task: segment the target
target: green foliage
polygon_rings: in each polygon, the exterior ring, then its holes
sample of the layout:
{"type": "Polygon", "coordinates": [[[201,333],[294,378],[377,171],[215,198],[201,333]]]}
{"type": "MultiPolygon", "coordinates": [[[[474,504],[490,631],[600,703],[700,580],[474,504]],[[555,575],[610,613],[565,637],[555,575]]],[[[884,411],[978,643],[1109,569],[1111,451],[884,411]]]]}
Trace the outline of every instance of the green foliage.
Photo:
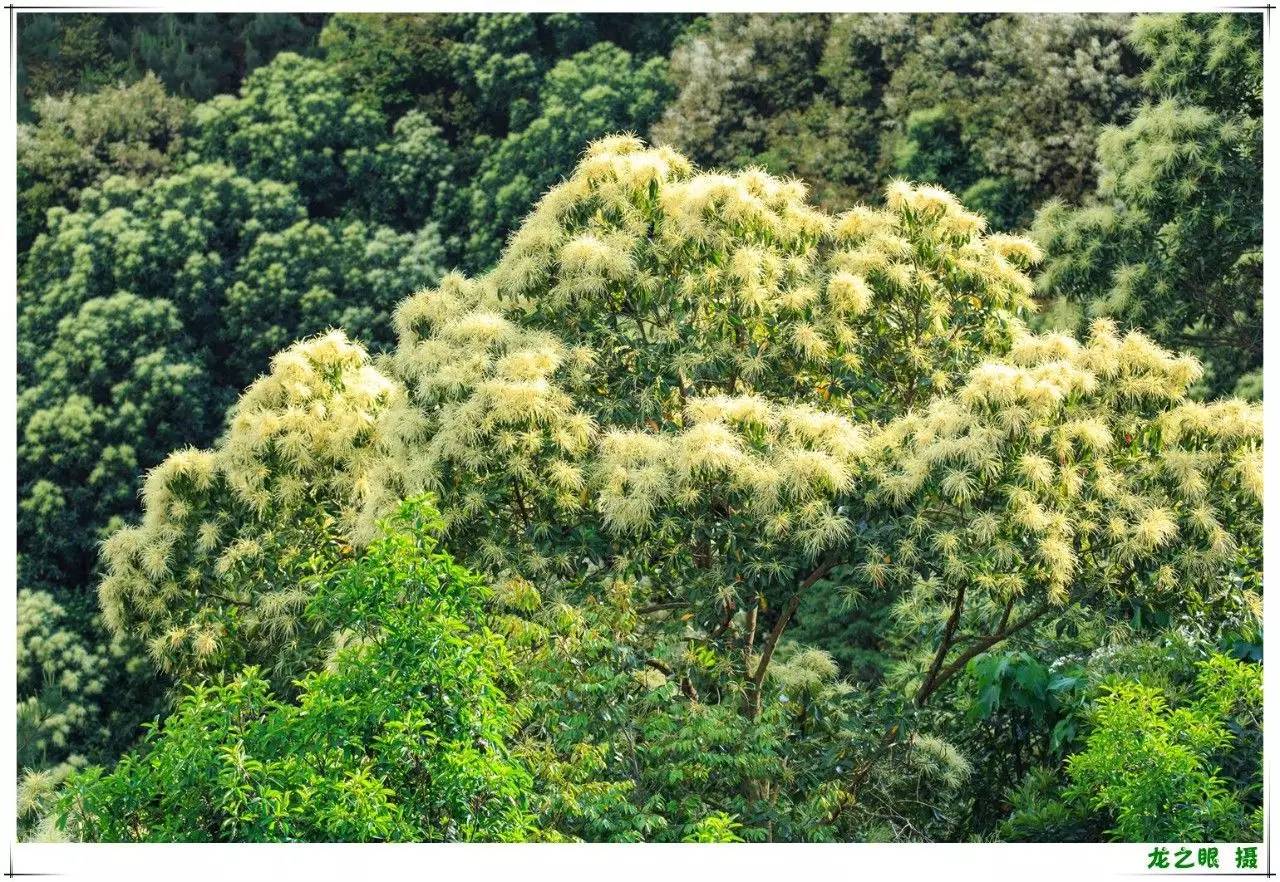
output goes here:
{"type": "Polygon", "coordinates": [[[388,338],[387,308],[406,288],[436,279],[439,245],[430,226],[415,236],[355,222],[311,222],[291,189],[273,182],[254,182],[221,165],[196,165],[145,187],[117,177],[84,192],[77,211],[53,210],[49,229],[34,243],[20,279],[24,294],[19,307],[20,363],[24,376],[19,415],[21,537],[28,582],[83,584],[91,570],[98,531],[134,509],[135,477],[176,447],[213,438],[229,398],[253,378],[273,350],[337,323],[375,344],[388,338]]]}
{"type": "MultiPolygon", "coordinates": [[[[618,581],[607,595],[574,605],[538,601],[537,594],[508,582],[497,598],[509,612],[500,622],[514,644],[534,650],[523,658],[529,709],[519,749],[540,782],[537,809],[543,825],[588,841],[687,841],[711,834],[709,819],[727,815],[735,820],[729,832],[746,841],[819,841],[894,835],[887,830],[934,829],[928,813],[940,811],[968,772],[963,758],[951,745],[926,735],[912,740],[912,748],[899,753],[893,774],[880,774],[865,785],[866,804],[842,799],[838,782],[859,774],[879,735],[868,730],[883,719],[876,705],[857,699],[826,653],[785,643],[769,669],[758,717],[743,712],[754,705],[739,680],[738,648],[688,630],[688,614],[670,618],[634,607],[633,586],[618,581]],[[884,807],[926,788],[925,810],[886,821],[884,807]]],[[[716,821],[715,836],[727,833],[716,821]]]]}
{"type": "Polygon", "coordinates": [[[892,122],[886,146],[903,137],[910,139],[908,113],[915,107],[944,107],[954,120],[952,151],[969,159],[958,167],[971,169],[971,180],[941,179],[941,183],[958,191],[971,208],[990,209],[996,205],[974,203],[969,188],[985,178],[1006,192],[1003,214],[988,216],[994,227],[1021,226],[1031,219],[1029,210],[1050,195],[1077,199],[1094,181],[1094,148],[1101,126],[1127,119],[1135,99],[1137,62],[1122,40],[1131,18],[1120,15],[960,15],[915,17],[915,42],[897,49],[899,62],[884,100],[892,122]]]}
{"type": "Polygon", "coordinates": [[[274,182],[253,182],[223,165],[198,165],[145,186],[117,177],[84,192],[75,211],[55,210],[43,235],[36,240],[18,278],[24,295],[19,311],[20,365],[27,369],[50,344],[59,322],[95,296],[107,297],[121,290],[148,299],[160,296],[171,301],[185,320],[198,330],[216,316],[223,294],[231,286],[231,273],[260,233],[285,229],[307,216],[292,190],[274,182]]]}
{"type": "Polygon", "coordinates": [[[1159,342],[1195,350],[1207,363],[1206,392],[1218,394],[1261,389],[1255,375],[1262,362],[1261,162],[1262,154],[1260,16],[1243,14],[1197,14],[1139,18],[1131,40],[1151,66],[1143,79],[1147,101],[1126,127],[1108,129],[1099,140],[1098,155],[1101,171],[1095,196],[1076,209],[1057,202],[1045,207],[1036,220],[1035,234],[1049,255],[1039,286],[1047,297],[1061,296],[1082,304],[1094,315],[1112,315],[1133,326],[1147,328],[1159,342]]]}
{"type": "Polygon", "coordinates": [[[481,604],[485,591],[477,579],[436,548],[439,520],[424,506],[407,505],[362,556],[319,582],[305,614],[343,633],[345,642],[325,667],[302,678],[295,701],[281,700],[252,666],[224,681],[190,687],[173,714],[151,730],[142,746],[108,771],[95,767],[70,776],[57,808],[68,834],[82,841],[401,841],[526,839],[535,831],[524,805],[532,780],[505,748],[516,718],[499,684],[516,675],[501,639],[485,627],[481,604]]]}
{"type": "Polygon", "coordinates": [[[903,141],[894,158],[894,164],[898,172],[913,180],[930,181],[945,181],[958,189],[964,189],[972,183],[977,171],[968,152],[960,142],[960,123],[945,106],[938,107],[913,111],[907,119],[903,141]]]}
{"type": "Polygon", "coordinates": [[[19,48],[16,68],[20,120],[26,121],[36,100],[42,97],[63,95],[73,91],[90,91],[112,83],[126,75],[130,65],[124,60],[113,56],[107,37],[112,16],[77,14],[21,14],[16,17],[17,40],[19,48]]]}
{"type": "MultiPolygon", "coordinates": [[[[968,747],[968,754],[977,772],[971,787],[962,794],[967,814],[963,826],[976,830],[991,830],[1014,813],[1025,826],[1031,823],[1026,805],[1018,801],[1036,780],[1034,771],[1055,768],[1075,745],[1081,708],[1086,702],[1088,678],[1074,650],[1083,641],[1060,639],[1034,654],[1023,650],[989,652],[969,662],[956,690],[969,699],[963,718],[951,719],[945,734],[968,747]]],[[[1041,817],[1038,822],[1053,826],[1041,817]]]]}
{"type": "Polygon", "coordinates": [[[58,604],[48,592],[21,589],[18,593],[17,639],[18,711],[18,765],[19,769],[54,767],[67,762],[78,764],[112,755],[127,745],[139,723],[157,710],[155,689],[146,689],[145,670],[130,641],[110,636],[93,615],[58,604]]]}
{"type": "Polygon", "coordinates": [[[829,15],[710,15],[705,26],[689,33],[672,54],[671,75],[680,92],[660,123],[653,128],[654,140],[675,146],[695,161],[709,167],[747,165],[766,148],[766,126],[777,116],[804,106],[816,96],[815,72],[822,60],[823,39],[831,24],[829,15]]]}
{"type": "Polygon", "coordinates": [[[326,15],[314,13],[290,14],[254,13],[197,13],[189,15],[165,14],[154,16],[139,15],[135,23],[122,22],[113,49],[118,56],[125,45],[135,68],[155,71],[170,89],[181,95],[200,101],[231,90],[256,68],[269,62],[281,52],[312,52],[326,15]]]}
{"type": "Polygon", "coordinates": [[[206,161],[227,163],[249,178],[293,183],[313,216],[354,215],[404,229],[418,229],[431,215],[437,193],[451,171],[448,153],[437,129],[419,112],[402,117],[391,132],[384,114],[353,96],[336,67],[286,52],[247,77],[238,97],[221,96],[197,107],[193,117],[193,153],[206,161]]]}
{"type": "Polygon", "coordinates": [[[1066,793],[1067,799],[1080,799],[1113,818],[1108,835],[1124,841],[1258,841],[1262,831],[1255,826],[1251,810],[1261,796],[1261,766],[1255,763],[1255,778],[1243,789],[1232,788],[1217,773],[1212,758],[1230,747],[1234,730],[1261,726],[1261,669],[1217,655],[1203,664],[1197,679],[1195,700],[1172,708],[1160,690],[1132,682],[1116,682],[1096,703],[1094,726],[1085,750],[1067,759],[1072,786],[1066,793]]]}
{"type": "Polygon", "coordinates": [[[441,125],[451,146],[467,151],[478,134],[499,138],[528,124],[534,116],[541,79],[558,62],[604,41],[642,57],[665,56],[677,34],[693,16],[682,14],[424,14],[340,13],[331,17],[319,39],[327,58],[362,99],[394,117],[416,108],[441,125]]]}
{"type": "Polygon", "coordinates": [[[965,142],[960,119],[950,105],[914,111],[908,117],[905,129],[895,147],[893,166],[898,173],[912,180],[942,181],[961,192],[964,203],[985,216],[994,228],[1014,227],[1025,213],[1024,195],[1010,178],[983,176],[987,170],[965,142]]]}
{"type": "Polygon", "coordinates": [[[18,249],[24,252],[44,227],[47,211],[54,206],[73,207],[82,189],[101,185],[109,176],[120,175],[146,183],[167,172],[185,145],[184,134],[189,110],[187,102],[167,94],[159,80],[150,74],[132,85],[111,87],[85,95],[45,96],[34,102],[33,121],[18,128],[18,249]]]}
{"type": "Polygon", "coordinates": [[[208,436],[217,430],[223,398],[213,393],[206,368],[184,330],[179,308],[168,299],[145,299],[123,291],[108,297],[90,297],[61,321],[31,370],[32,381],[19,393],[18,426],[20,572],[27,584],[52,586],[82,583],[94,569],[97,543],[134,507],[137,472],[192,437],[208,436]]]}
{"type": "Polygon", "coordinates": [[[583,144],[618,130],[644,130],[657,117],[668,96],[664,63],[660,58],[642,62],[609,43],[602,43],[559,63],[548,72],[538,91],[539,115],[487,151],[477,170],[472,185],[459,196],[464,200],[463,214],[472,225],[463,247],[469,267],[488,268],[497,259],[508,234],[517,227],[539,196],[564,176],[578,158],[583,144]]]}
{"type": "Polygon", "coordinates": [[[822,649],[832,656],[846,675],[857,681],[878,681],[882,678],[889,659],[884,653],[885,645],[884,637],[890,630],[891,605],[881,591],[867,591],[849,566],[834,567],[830,576],[818,582],[806,593],[797,609],[789,634],[799,643],[822,649]]]}
{"type": "Polygon", "coordinates": [[[234,89],[244,76],[282,51],[306,52],[313,46],[326,15],[242,13],[151,14],[33,13],[19,13],[17,71],[20,119],[26,120],[38,97],[93,90],[106,85],[137,80],[152,71],[171,93],[200,101],[234,89]]]}
{"type": "Polygon", "coordinates": [[[731,816],[720,813],[715,813],[698,822],[694,830],[683,841],[708,843],[741,842],[741,838],[737,835],[741,825],[731,816]]]}
{"type": "Polygon", "coordinates": [[[739,167],[760,162],[776,173],[797,175],[811,184],[819,204],[832,208],[872,197],[890,172],[964,193],[965,205],[985,211],[994,229],[1018,227],[1030,220],[1030,209],[1052,194],[1075,199],[1092,186],[1094,143],[1101,125],[1125,119],[1133,99],[1135,62],[1121,41],[1127,17],[1104,15],[715,15],[704,32],[690,34],[672,54],[672,75],[680,91],[652,135],[705,164],[739,167]]]}
{"type": "Polygon", "coordinates": [[[93,762],[110,761],[130,746],[141,724],[165,711],[167,703],[163,691],[133,640],[111,635],[83,601],[74,607],[57,602],[49,593],[21,588],[17,597],[17,767],[19,775],[17,816],[19,836],[24,839],[58,839],[50,813],[64,779],[75,770],[93,762]]]}
{"type": "MultiPolygon", "coordinates": [[[[1077,645],[1092,647],[1085,651],[1070,651],[1066,634],[1043,634],[1047,654],[1070,652],[1070,661],[1060,665],[1061,675],[1071,681],[1053,695],[1055,724],[1051,742],[1031,751],[1017,749],[1000,739],[992,747],[993,754],[1011,754],[1021,765],[1002,777],[1008,814],[996,827],[999,837],[1021,841],[1098,841],[1115,822],[1111,810],[1097,810],[1087,798],[1065,798],[1071,784],[1067,759],[1091,748],[1098,718],[1099,700],[1111,694],[1116,685],[1140,685],[1174,707],[1197,703],[1207,692],[1201,686],[1216,675],[1210,671],[1228,671],[1246,681],[1257,676],[1257,668],[1232,661],[1219,647],[1226,646],[1235,654],[1244,645],[1231,635],[1231,626],[1220,628],[1199,618],[1185,617],[1154,630],[1133,621],[1098,629],[1099,620],[1078,619],[1081,632],[1077,645]]],[[[1227,748],[1206,757],[1205,769],[1215,775],[1252,810],[1259,806],[1256,786],[1261,756],[1261,727],[1238,707],[1224,721],[1233,736],[1227,748]]],[[[997,713],[992,717],[993,734],[1000,735],[999,726],[1017,725],[1020,716],[997,713]]],[[[1221,695],[1248,696],[1249,687],[1215,690],[1221,695]]],[[[1039,739],[1049,738],[1048,729],[1040,729],[1039,739]]],[[[1054,672],[1049,682],[1055,682],[1060,672],[1054,672]]]]}
{"type": "Polygon", "coordinates": [[[443,126],[450,143],[466,148],[478,134],[502,136],[512,127],[512,118],[526,112],[536,95],[538,79],[547,66],[536,16],[521,14],[434,14],[338,13],[330,19],[319,39],[326,58],[361,99],[395,116],[416,108],[443,126]]]}
{"type": "Polygon", "coordinates": [[[194,114],[194,152],[205,161],[222,161],[250,179],[267,179],[294,184],[311,209],[323,213],[347,202],[355,188],[349,178],[350,154],[371,150],[382,138],[386,124],[380,113],[345,95],[341,79],[323,62],[287,53],[247,77],[237,97],[222,95],[198,107],[194,114]]]}
{"type": "Polygon", "coordinates": [[[419,198],[444,229],[457,231],[446,244],[453,260],[474,270],[486,269],[497,259],[506,238],[542,194],[571,170],[585,142],[618,130],[644,130],[657,118],[670,94],[662,59],[677,27],[688,16],[665,16],[662,23],[648,21],[652,16],[484,14],[338,14],[330,22],[320,40],[326,51],[325,86],[356,106],[378,108],[390,115],[405,114],[397,125],[397,141],[361,165],[370,181],[353,182],[353,189],[369,198],[404,179],[398,191],[408,194],[391,216],[415,216],[406,199],[419,198]],[[417,118],[414,133],[438,126],[430,136],[399,134],[400,125],[417,118]]]}

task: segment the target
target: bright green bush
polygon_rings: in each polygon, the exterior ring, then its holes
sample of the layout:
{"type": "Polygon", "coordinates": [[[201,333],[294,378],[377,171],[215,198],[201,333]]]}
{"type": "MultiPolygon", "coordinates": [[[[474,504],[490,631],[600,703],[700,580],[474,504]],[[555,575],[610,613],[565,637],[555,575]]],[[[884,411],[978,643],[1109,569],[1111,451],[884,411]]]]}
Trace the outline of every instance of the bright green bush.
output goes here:
{"type": "Polygon", "coordinates": [[[59,803],[60,823],[74,839],[89,841],[427,841],[525,839],[536,833],[525,805],[532,780],[505,749],[515,723],[514,710],[499,685],[516,674],[501,640],[484,626],[481,583],[435,546],[439,525],[429,508],[406,506],[379,539],[356,560],[320,580],[307,600],[306,615],[343,634],[345,642],[324,668],[301,679],[296,701],[280,700],[253,667],[223,682],[192,687],[167,719],[151,731],[141,747],[107,771],[95,767],[70,776],[59,803]]]}
{"type": "Polygon", "coordinates": [[[1132,682],[1118,682],[1095,703],[1094,726],[1083,751],[1067,760],[1072,786],[1066,793],[1067,799],[1079,799],[1113,818],[1107,834],[1122,841],[1258,841],[1262,834],[1260,823],[1261,764],[1255,765],[1255,778],[1244,791],[1233,790],[1219,775],[1211,758],[1229,748],[1236,730],[1261,727],[1261,669],[1217,655],[1201,665],[1194,701],[1172,708],[1160,690],[1132,682]],[[1259,807],[1255,817],[1250,805],[1259,807]]]}
{"type": "Polygon", "coordinates": [[[737,832],[740,826],[734,818],[721,813],[716,813],[709,816],[699,823],[694,832],[684,841],[695,842],[740,842],[737,832]]]}

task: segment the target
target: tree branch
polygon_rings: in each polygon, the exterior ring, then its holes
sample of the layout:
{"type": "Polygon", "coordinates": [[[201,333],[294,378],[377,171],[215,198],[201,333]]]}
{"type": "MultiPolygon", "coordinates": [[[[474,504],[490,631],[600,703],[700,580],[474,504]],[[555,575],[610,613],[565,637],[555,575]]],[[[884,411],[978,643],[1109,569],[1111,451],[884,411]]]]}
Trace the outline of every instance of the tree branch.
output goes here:
{"type": "Polygon", "coordinates": [[[754,647],[760,603],[758,595],[746,615],[746,630],[743,643],[744,666],[749,668],[750,660],[754,647]]]}
{"type": "Polygon", "coordinates": [[[709,635],[711,639],[717,639],[726,632],[732,622],[734,613],[736,612],[736,603],[730,599],[725,602],[725,613],[721,622],[713,632],[709,635]]]}
{"type": "Polygon", "coordinates": [[[644,615],[662,611],[684,608],[690,605],[687,601],[678,601],[674,602],[660,603],[638,608],[636,611],[638,615],[644,615]]]}
{"type": "Polygon", "coordinates": [[[954,660],[939,672],[937,676],[932,682],[926,681],[918,692],[914,703],[921,707],[933,693],[957,674],[970,660],[995,645],[1033,624],[1055,609],[1064,609],[1075,603],[1082,602],[1095,596],[1102,589],[1097,588],[1058,606],[1047,600],[1025,616],[1014,623],[1006,625],[995,632],[977,639],[954,660]]]}
{"type": "Polygon", "coordinates": [[[755,672],[751,677],[751,699],[749,717],[753,720],[759,716],[763,681],[769,665],[780,638],[799,605],[803,593],[832,570],[837,561],[836,553],[832,552],[802,581],[782,612],[766,640],[765,647],[755,672]]]}
{"type": "Polygon", "coordinates": [[[936,653],[922,687],[927,687],[935,681],[938,676],[947,655],[950,650],[963,608],[966,592],[966,585],[962,583],[957,592],[953,605],[952,611],[947,621],[936,653]]]}
{"type": "Polygon", "coordinates": [[[514,493],[517,510],[526,531],[529,529],[530,523],[529,515],[525,505],[519,479],[513,479],[512,485],[514,493]]]}

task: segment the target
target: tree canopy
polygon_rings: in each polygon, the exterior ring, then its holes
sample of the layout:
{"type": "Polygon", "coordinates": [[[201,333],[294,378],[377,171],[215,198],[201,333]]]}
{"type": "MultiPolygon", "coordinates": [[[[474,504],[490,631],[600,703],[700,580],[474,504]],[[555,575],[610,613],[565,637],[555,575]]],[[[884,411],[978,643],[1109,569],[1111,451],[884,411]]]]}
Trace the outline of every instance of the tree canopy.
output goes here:
{"type": "Polygon", "coordinates": [[[1151,63],[1141,78],[1146,100],[1129,124],[1105,131],[1097,143],[1101,172],[1095,197],[1079,209],[1053,202],[1037,216],[1035,234],[1050,253],[1040,285],[1046,294],[1066,297],[1094,315],[1108,315],[1149,330],[1158,341],[1199,353],[1209,369],[1206,385],[1212,393],[1260,396],[1262,281],[1261,195],[1262,131],[1260,22],[1251,16],[1161,15],[1138,20],[1131,36],[1135,47],[1151,63]]]}

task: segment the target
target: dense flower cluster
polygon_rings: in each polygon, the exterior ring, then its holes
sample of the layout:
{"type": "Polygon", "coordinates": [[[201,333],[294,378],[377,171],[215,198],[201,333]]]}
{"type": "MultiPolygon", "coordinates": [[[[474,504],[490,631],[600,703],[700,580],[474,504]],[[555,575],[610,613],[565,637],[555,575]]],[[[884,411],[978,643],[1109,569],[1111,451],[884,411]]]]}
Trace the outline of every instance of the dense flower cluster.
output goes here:
{"type": "MultiPolygon", "coordinates": [[[[397,395],[397,388],[370,367],[365,351],[336,332],[295,345],[273,359],[273,370],[248,389],[234,411],[227,436],[212,450],[188,449],[174,453],[148,475],[143,494],[146,516],[140,525],[115,532],[103,550],[109,572],[100,589],[101,605],[112,628],[132,631],[147,640],[154,660],[167,670],[223,665],[248,647],[297,645],[300,614],[310,595],[299,581],[327,551],[340,555],[338,539],[352,521],[374,440],[377,414],[397,395]]],[[[288,652],[268,659],[279,663],[288,652]]]]}
{"type": "Polygon", "coordinates": [[[754,170],[735,175],[696,174],[685,160],[666,148],[648,149],[630,137],[594,143],[574,176],[544,198],[492,273],[476,281],[455,277],[402,303],[396,314],[401,344],[385,366],[410,392],[383,420],[384,463],[372,473],[366,526],[399,498],[426,490],[437,493],[457,541],[477,547],[495,571],[518,559],[536,577],[577,569],[576,546],[595,519],[615,535],[666,533],[719,516],[753,520],[768,546],[785,537],[810,556],[848,534],[848,522],[832,508],[830,497],[849,490],[862,441],[859,414],[880,414],[948,389],[987,349],[1007,341],[1032,286],[1020,269],[1036,259],[1032,243],[1001,235],[983,236],[983,223],[942,190],[896,184],[883,210],[861,208],[833,217],[806,204],[803,186],[754,170]]]}
{"type": "MultiPolygon", "coordinates": [[[[872,584],[894,583],[903,590],[896,614],[919,628],[957,614],[950,631],[1001,632],[1015,611],[1044,611],[1073,602],[1143,597],[1174,606],[1216,594],[1216,583],[1229,573],[1256,570],[1261,514],[1260,449],[1262,434],[1261,409],[1238,400],[1199,403],[1185,397],[1201,368],[1192,358],[1169,355],[1136,331],[1121,336],[1110,322],[1098,321],[1085,344],[1061,335],[1019,336],[1004,360],[978,366],[956,396],[936,399],[927,409],[899,418],[872,440],[877,453],[869,471],[868,503],[885,508],[884,534],[861,551],[860,574],[872,584]],[[1250,548],[1250,562],[1240,560],[1240,547],[1250,548]]],[[[913,675],[923,675],[928,659],[921,655],[913,675]]]]}

